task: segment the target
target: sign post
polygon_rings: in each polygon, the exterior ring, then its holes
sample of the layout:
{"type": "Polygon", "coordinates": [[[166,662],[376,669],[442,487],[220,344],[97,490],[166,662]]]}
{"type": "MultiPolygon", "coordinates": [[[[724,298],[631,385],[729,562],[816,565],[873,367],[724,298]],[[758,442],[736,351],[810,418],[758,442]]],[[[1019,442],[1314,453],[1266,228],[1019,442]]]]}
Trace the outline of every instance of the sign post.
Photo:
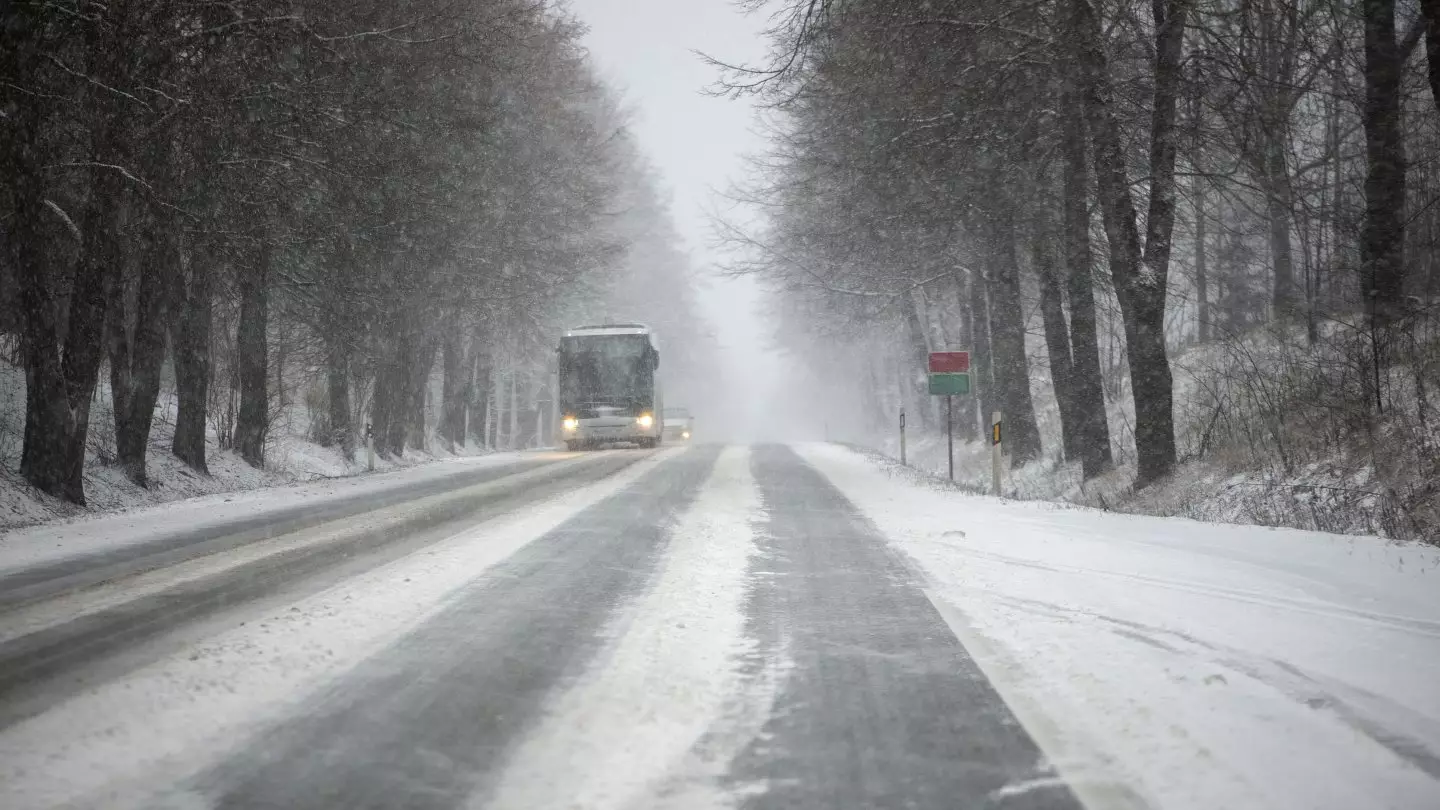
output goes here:
{"type": "Polygon", "coordinates": [[[947,396],[947,437],[948,459],[948,475],[950,482],[954,481],[953,433],[953,396],[947,396]]]}
{"type": "Polygon", "coordinates": [[[1000,411],[992,412],[991,425],[992,453],[992,478],[993,494],[997,496],[1001,495],[1002,461],[1002,415],[1000,411]]]}
{"type": "Polygon", "coordinates": [[[906,419],[903,407],[899,415],[900,443],[900,460],[903,466],[907,465],[906,454],[906,419]]]}
{"type": "Polygon", "coordinates": [[[969,351],[955,351],[953,352],[933,352],[928,355],[928,390],[931,395],[944,395],[947,400],[947,433],[949,478],[953,483],[954,477],[953,440],[953,396],[971,393],[969,372],[970,360],[969,351]]]}
{"type": "Polygon", "coordinates": [[[367,423],[365,431],[366,435],[367,457],[367,471],[373,471],[375,464],[374,447],[373,432],[371,423],[367,423]]]}

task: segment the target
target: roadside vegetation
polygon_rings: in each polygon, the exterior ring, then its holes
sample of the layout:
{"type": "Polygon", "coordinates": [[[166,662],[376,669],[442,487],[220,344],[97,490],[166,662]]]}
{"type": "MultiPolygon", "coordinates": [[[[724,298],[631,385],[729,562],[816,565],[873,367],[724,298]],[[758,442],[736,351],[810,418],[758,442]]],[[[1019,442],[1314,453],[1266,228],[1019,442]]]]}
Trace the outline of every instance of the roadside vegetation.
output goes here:
{"type": "Polygon", "coordinates": [[[628,132],[622,105],[595,77],[580,42],[584,29],[562,9],[541,0],[302,3],[268,0],[96,3],[19,1],[0,5],[0,351],[6,386],[23,385],[0,414],[0,471],[7,482],[81,505],[96,464],[121,471],[135,487],[150,487],[153,454],[173,456],[197,476],[208,476],[216,453],[234,453],[253,468],[276,467],[277,449],[300,440],[333,449],[339,464],[353,461],[368,429],[382,458],[418,451],[532,447],[549,434],[554,346],[561,329],[590,319],[647,317],[665,338],[670,368],[710,346],[694,315],[692,274],[653,176],[628,132]]]}
{"type": "MultiPolygon", "coordinates": [[[[977,395],[958,401],[955,431],[966,442],[987,436],[990,413],[1003,411],[1009,459],[1091,482],[1120,476],[1130,496],[1192,477],[1188,463],[1264,480],[1268,500],[1281,491],[1325,492],[1362,511],[1357,525],[1398,537],[1437,537],[1440,526],[1440,437],[1434,405],[1440,385],[1440,8],[1436,2],[1106,2],[1083,0],[983,3],[955,0],[906,5],[873,0],[756,0],[746,5],[771,19],[772,58],[761,65],[730,65],[720,93],[753,95],[768,106],[773,145],[735,195],[766,213],[762,227],[725,226],[736,272],[762,277],[773,291],[778,338],[815,373],[805,386],[835,435],[873,445],[892,440],[903,408],[915,436],[944,432],[944,404],[925,393],[926,352],[968,348],[977,395]]],[[[1304,526],[1315,519],[1303,504],[1265,519],[1304,526]]]]}

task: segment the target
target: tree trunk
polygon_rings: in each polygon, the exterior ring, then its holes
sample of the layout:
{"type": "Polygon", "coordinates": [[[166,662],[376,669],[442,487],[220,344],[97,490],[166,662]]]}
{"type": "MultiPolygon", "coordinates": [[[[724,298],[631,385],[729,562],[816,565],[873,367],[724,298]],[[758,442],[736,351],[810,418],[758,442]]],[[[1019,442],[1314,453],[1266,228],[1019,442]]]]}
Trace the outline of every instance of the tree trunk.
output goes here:
{"type": "Polygon", "coordinates": [[[1210,320],[1211,316],[1208,298],[1208,253],[1206,245],[1208,237],[1208,219],[1205,207],[1205,188],[1203,178],[1196,177],[1194,182],[1192,193],[1195,216],[1195,293],[1197,301],[1197,341],[1203,344],[1209,342],[1211,338],[1210,320]]]}
{"type": "Polygon", "coordinates": [[[1005,424],[1006,446],[1013,463],[1023,463],[1039,458],[1042,450],[1029,385],[1030,376],[1024,342],[1025,334],[1019,276],[1020,270],[1016,254],[1016,228],[1010,211],[1005,210],[995,224],[991,238],[992,264],[990,291],[994,304],[991,311],[992,369],[1005,424]]]}
{"type": "MultiPolygon", "coordinates": [[[[61,299],[51,280],[57,275],[44,248],[48,235],[43,225],[43,180],[29,169],[42,164],[35,160],[36,144],[22,135],[13,147],[21,156],[10,179],[16,207],[7,231],[13,245],[24,331],[22,343],[26,374],[26,418],[20,473],[33,485],[51,495],[84,505],[83,476],[83,451],[88,422],[88,411],[101,357],[100,325],[103,321],[106,302],[100,276],[101,264],[83,256],[73,269],[68,314],[61,311],[61,299]],[[61,327],[66,319],[71,325],[67,331],[61,327]]],[[[86,239],[87,252],[95,243],[86,239]]],[[[97,218],[86,224],[100,226],[97,218]]]]}
{"type": "MultiPolygon", "coordinates": [[[[947,287],[947,311],[950,315],[946,333],[954,343],[963,346],[972,352],[972,363],[974,358],[971,325],[973,317],[970,313],[968,300],[962,300],[964,294],[963,280],[958,274],[951,277],[951,282],[947,287]]],[[[973,366],[971,371],[972,393],[960,399],[954,416],[956,435],[963,442],[977,441],[980,437],[979,424],[976,414],[974,386],[977,375],[973,366]]]]}
{"type": "Polygon", "coordinates": [[[347,460],[352,460],[356,444],[355,431],[351,421],[350,371],[350,352],[344,337],[335,333],[339,330],[332,326],[326,340],[326,356],[329,444],[339,448],[347,460]]]}
{"type": "Polygon", "coordinates": [[[1440,112],[1440,0],[1419,0],[1426,27],[1425,36],[1428,77],[1432,95],[1432,101],[1440,112]]]}
{"type": "Polygon", "coordinates": [[[1041,312],[1053,387],[1060,415],[1063,453],[1066,461],[1074,461],[1081,458],[1078,414],[1073,391],[1073,364],[1068,328],[1063,310],[1063,301],[1048,232],[1044,230],[1034,238],[1034,260],[1039,286],[1041,312]]]}
{"type": "Polygon", "coordinates": [[[1097,188],[1110,250],[1110,266],[1125,323],[1128,360],[1136,418],[1137,488],[1170,474],[1176,459],[1172,401],[1172,381],[1165,344],[1164,325],[1165,297],[1174,213],[1175,113],[1186,4],[1183,0],[1153,0],[1156,28],[1154,109],[1152,114],[1150,203],[1143,257],[1125,165],[1123,141],[1115,113],[1107,60],[1100,41],[1100,23],[1088,0],[1072,0],[1073,31],[1086,88],[1086,111],[1093,141],[1097,188]]]}
{"type": "Polygon", "coordinates": [[[924,324],[914,296],[907,296],[902,306],[905,312],[907,327],[907,342],[910,358],[910,367],[902,370],[902,378],[908,382],[906,393],[909,399],[918,405],[912,412],[918,412],[925,426],[944,426],[939,415],[938,405],[929,394],[927,381],[929,347],[924,324]]]}
{"type": "Polygon", "coordinates": [[[470,401],[470,413],[469,420],[470,428],[477,440],[477,444],[483,447],[489,447],[489,426],[490,422],[489,401],[489,392],[491,388],[491,371],[488,356],[483,349],[478,337],[471,350],[473,368],[472,377],[473,383],[469,393],[470,401]]]}
{"type": "Polygon", "coordinates": [[[397,358],[404,356],[403,347],[390,345],[383,351],[377,364],[372,398],[371,429],[377,453],[387,456],[394,456],[403,452],[404,438],[403,428],[397,430],[403,387],[401,376],[401,364],[397,358]]]}
{"type": "Polygon", "coordinates": [[[418,342],[418,350],[405,366],[408,371],[407,380],[407,402],[405,427],[407,445],[421,452],[428,452],[427,409],[427,402],[431,372],[438,349],[438,340],[431,338],[426,338],[418,342]]]}
{"type": "Polygon", "coordinates": [[[490,402],[487,411],[487,434],[492,434],[494,438],[489,441],[490,447],[498,450],[503,447],[501,442],[502,424],[502,416],[504,408],[503,397],[503,390],[504,374],[498,363],[492,364],[490,402]]]}
{"type": "Polygon", "coordinates": [[[462,336],[458,334],[458,330],[452,328],[447,330],[443,340],[442,353],[443,380],[442,385],[442,409],[439,432],[452,453],[464,445],[466,438],[466,419],[474,364],[465,357],[465,347],[462,336]]]}
{"type": "MultiPolygon", "coordinates": [[[[45,121],[39,104],[29,97],[12,106],[0,132],[0,175],[8,187],[13,210],[4,230],[11,243],[23,319],[22,346],[26,376],[26,419],[20,470],[23,477],[43,492],[84,505],[83,473],[90,407],[104,350],[103,327],[107,309],[105,276],[117,263],[114,209],[125,190],[121,174],[103,165],[117,161],[126,119],[114,113],[114,100],[102,90],[89,88],[85,99],[96,127],[90,134],[89,157],[96,164],[89,172],[89,193],[79,228],[81,254],[72,271],[67,308],[62,310],[60,292],[53,283],[59,272],[45,246],[54,236],[43,226],[46,216],[59,217],[58,208],[47,215],[46,181],[41,168],[50,162],[55,147],[42,136],[45,121]]],[[[40,33],[30,12],[0,9],[0,51],[5,52],[0,66],[30,76],[41,57],[36,46],[40,33]]],[[[96,85],[114,84],[121,56],[107,25],[94,25],[85,39],[91,62],[87,69],[96,85]]]]}
{"type": "Polygon", "coordinates": [[[1073,397],[1076,411],[1083,476],[1087,480],[1108,471],[1113,465],[1101,369],[1094,290],[1093,259],[1090,237],[1086,135],[1083,94],[1072,85],[1062,100],[1065,132],[1062,143],[1065,161],[1064,198],[1064,236],[1067,289],[1069,302],[1073,397]]]}
{"type": "Polygon", "coordinates": [[[21,473],[42,491],[84,505],[83,474],[90,408],[104,351],[103,328],[107,311],[106,276],[118,262],[115,238],[114,205],[125,191],[119,175],[110,169],[98,168],[91,170],[91,195],[82,224],[83,248],[73,273],[63,349],[61,354],[59,309],[45,269],[43,252],[22,250],[20,277],[22,285],[21,303],[27,314],[26,354],[27,376],[27,419],[21,473]]]}
{"type": "Polygon", "coordinates": [[[987,294],[987,284],[984,278],[972,272],[968,280],[971,313],[972,377],[972,393],[971,398],[980,411],[974,416],[978,421],[981,434],[989,436],[988,421],[992,413],[999,408],[992,358],[990,328],[990,312],[987,294]]]}
{"type": "Polygon", "coordinates": [[[172,341],[178,405],[176,425],[172,445],[174,455],[197,472],[208,474],[206,455],[207,412],[211,369],[212,287],[214,270],[207,262],[191,260],[184,273],[189,282],[182,278],[176,296],[178,312],[173,324],[172,341]]]}
{"type": "Polygon", "coordinates": [[[237,347],[239,371],[240,403],[235,429],[235,446],[245,461],[254,467],[263,468],[265,442],[268,429],[268,307],[269,277],[272,248],[263,236],[256,250],[253,267],[240,268],[239,288],[241,300],[240,317],[237,333],[237,347]]]}
{"type": "Polygon", "coordinates": [[[150,243],[154,249],[139,257],[138,286],[135,292],[133,313],[128,310],[122,275],[126,262],[118,266],[112,274],[111,316],[108,320],[108,342],[116,436],[117,460],[128,477],[139,486],[147,486],[146,456],[160,384],[160,373],[164,358],[168,295],[181,256],[176,223],[162,214],[152,225],[150,243]]]}
{"type": "Polygon", "coordinates": [[[517,369],[512,368],[509,377],[509,423],[507,439],[507,445],[509,449],[518,449],[519,425],[519,408],[518,385],[519,374],[517,369]]]}
{"type": "Polygon", "coordinates": [[[1276,142],[1267,145],[1265,158],[1266,212],[1269,246],[1273,269],[1272,305],[1274,316],[1277,320],[1293,320],[1300,314],[1298,305],[1299,297],[1295,277],[1291,228],[1293,213],[1293,204],[1287,163],[1284,152],[1285,144],[1276,142]]]}
{"type": "Polygon", "coordinates": [[[1403,258],[1404,225],[1403,217],[1406,194],[1406,162],[1401,121],[1401,83],[1403,67],[1395,37],[1395,0],[1362,0],[1365,23],[1365,101],[1362,118],[1366,135],[1367,171],[1365,186],[1365,210],[1360,249],[1361,292],[1367,298],[1374,347],[1375,377],[1389,361],[1390,329],[1403,314],[1405,278],[1403,258]]]}

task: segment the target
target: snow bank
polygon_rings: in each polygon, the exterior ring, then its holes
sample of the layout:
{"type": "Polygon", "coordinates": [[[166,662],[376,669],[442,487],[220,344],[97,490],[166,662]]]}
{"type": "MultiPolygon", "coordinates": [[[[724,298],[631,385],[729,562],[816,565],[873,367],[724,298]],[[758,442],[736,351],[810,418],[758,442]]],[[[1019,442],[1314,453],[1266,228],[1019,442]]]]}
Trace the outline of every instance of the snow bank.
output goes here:
{"type": "MultiPolygon", "coordinates": [[[[107,379],[102,375],[92,407],[84,483],[88,507],[81,507],[46,495],[29,486],[19,474],[24,418],[25,381],[22,370],[0,359],[0,531],[53,520],[128,509],[218,493],[229,493],[360,474],[368,470],[362,447],[355,460],[346,460],[338,449],[320,446],[303,438],[308,431],[309,416],[304,406],[288,405],[277,420],[266,448],[266,470],[256,470],[233,452],[220,449],[212,429],[207,439],[208,476],[197,473],[174,457],[170,450],[174,433],[175,405],[173,392],[165,391],[157,405],[147,460],[149,487],[138,487],[110,462],[114,458],[113,415],[107,379]]],[[[400,459],[376,458],[377,471],[403,468],[443,459],[470,457],[490,452],[470,444],[452,453],[438,448],[429,453],[409,451],[400,459]]]]}
{"type": "Polygon", "coordinates": [[[1411,808],[1440,806],[1440,573],[1440,553],[1432,548],[1394,545],[1372,538],[1135,516],[967,495],[895,467],[889,475],[855,452],[824,445],[804,447],[801,452],[913,560],[932,584],[932,598],[1061,771],[1094,807],[1141,803],[1164,808],[1411,808]]]}
{"type": "Polygon", "coordinates": [[[541,458],[547,454],[514,452],[445,460],[384,473],[197,497],[177,502],[147,506],[0,533],[0,576],[11,570],[43,564],[85,554],[115,550],[166,535],[234,522],[260,514],[302,506],[318,509],[338,501],[378,495],[398,487],[439,480],[476,469],[511,464],[523,458],[541,458]]]}

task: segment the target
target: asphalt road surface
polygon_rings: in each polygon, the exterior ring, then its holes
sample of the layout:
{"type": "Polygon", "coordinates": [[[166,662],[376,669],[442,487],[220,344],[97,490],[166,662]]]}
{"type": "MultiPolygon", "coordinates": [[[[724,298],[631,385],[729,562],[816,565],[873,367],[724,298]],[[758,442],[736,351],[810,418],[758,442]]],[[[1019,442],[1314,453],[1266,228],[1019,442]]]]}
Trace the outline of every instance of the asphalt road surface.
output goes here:
{"type": "Polygon", "coordinates": [[[286,507],[26,569],[0,571],[0,800],[3,807],[426,808],[479,807],[1072,808],[1081,806],[928,600],[913,569],[832,485],[786,446],[695,447],[545,455],[317,509],[286,507]]]}

